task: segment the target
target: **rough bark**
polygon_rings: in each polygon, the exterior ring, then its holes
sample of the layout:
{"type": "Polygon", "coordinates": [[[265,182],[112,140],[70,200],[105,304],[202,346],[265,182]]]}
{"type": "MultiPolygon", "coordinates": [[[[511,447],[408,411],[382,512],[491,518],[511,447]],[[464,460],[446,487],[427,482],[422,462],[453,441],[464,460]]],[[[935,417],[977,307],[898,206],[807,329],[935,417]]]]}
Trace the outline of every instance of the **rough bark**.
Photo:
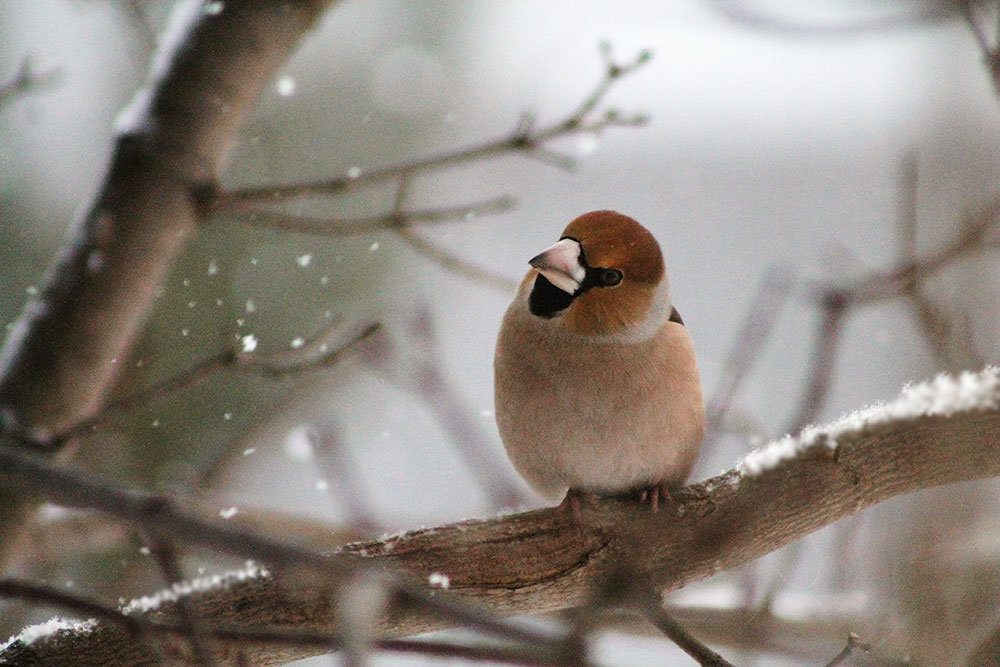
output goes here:
{"type": "MultiPolygon", "coordinates": [[[[450,594],[475,599],[500,616],[561,610],[579,605],[601,581],[624,562],[644,573],[664,593],[752,560],[835,521],[894,496],[944,484],[1000,475],[1000,409],[995,395],[984,404],[940,415],[905,416],[837,432],[835,443],[821,437],[775,465],[753,476],[734,470],[677,492],[674,506],[655,514],[631,500],[604,499],[583,509],[583,527],[578,531],[558,509],[544,509],[486,520],[474,520],[406,534],[379,541],[350,545],[330,558],[363,559],[402,570],[422,579],[435,572],[449,576],[450,594]]],[[[303,587],[277,578],[264,578],[197,595],[195,606],[206,625],[261,624],[339,631],[330,613],[330,594],[319,581],[303,587]]],[[[68,658],[103,664],[143,664],[143,649],[115,627],[100,623],[93,632],[68,632],[30,646],[14,643],[0,654],[0,660],[24,664],[59,664],[68,658]]],[[[271,664],[321,650],[211,642],[219,660],[234,663],[238,652],[255,664],[271,664]]],[[[404,636],[449,625],[421,608],[393,612],[379,620],[378,632],[385,636],[404,636]]],[[[182,638],[166,645],[169,656],[186,656],[182,638]]]]}

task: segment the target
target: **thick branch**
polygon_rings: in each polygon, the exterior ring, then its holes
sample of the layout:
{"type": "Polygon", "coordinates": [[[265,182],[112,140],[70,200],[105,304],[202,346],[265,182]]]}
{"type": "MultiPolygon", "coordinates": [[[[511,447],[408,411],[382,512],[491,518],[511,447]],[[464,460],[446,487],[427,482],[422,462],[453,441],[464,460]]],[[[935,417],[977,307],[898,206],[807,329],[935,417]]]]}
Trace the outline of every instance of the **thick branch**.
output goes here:
{"type": "MultiPolygon", "coordinates": [[[[74,225],[70,241],[45,279],[39,295],[28,303],[0,353],[0,407],[23,428],[44,433],[58,432],[96,413],[115,377],[116,361],[126,355],[153,304],[155,293],[203,216],[202,201],[216,179],[228,149],[256,97],[330,0],[299,0],[277,3],[266,0],[229,0],[211,13],[200,0],[184,3],[153,67],[149,81],[120,118],[115,150],[101,189],[91,206],[74,225]]],[[[24,507],[0,492],[0,528],[19,526],[24,507]]]]}
{"type": "MultiPolygon", "coordinates": [[[[676,511],[654,513],[630,500],[605,499],[582,510],[583,525],[578,531],[565,515],[551,508],[487,520],[468,521],[349,547],[330,557],[332,562],[385,564],[425,579],[434,572],[448,575],[451,594],[481,601],[500,616],[566,609],[584,603],[593,587],[624,561],[640,569],[660,591],[669,591],[750,561],[839,519],[898,495],[943,484],[1000,475],[1000,371],[991,367],[980,373],[940,379],[910,388],[898,401],[821,429],[808,430],[801,438],[780,440],[744,461],[737,469],[675,493],[676,511]]],[[[326,601],[279,578],[255,578],[197,595],[193,606],[207,624],[287,624],[336,632],[326,601]]],[[[133,664],[137,654],[123,660],[122,630],[98,623],[96,627],[25,646],[15,642],[0,653],[0,660],[35,659],[54,662],[68,655],[92,661],[115,658],[115,664],[133,664]]],[[[402,636],[444,626],[439,617],[418,606],[408,606],[383,617],[379,630],[386,636],[402,636]]],[[[244,647],[246,655],[259,664],[291,657],[259,647],[244,647]]]]}

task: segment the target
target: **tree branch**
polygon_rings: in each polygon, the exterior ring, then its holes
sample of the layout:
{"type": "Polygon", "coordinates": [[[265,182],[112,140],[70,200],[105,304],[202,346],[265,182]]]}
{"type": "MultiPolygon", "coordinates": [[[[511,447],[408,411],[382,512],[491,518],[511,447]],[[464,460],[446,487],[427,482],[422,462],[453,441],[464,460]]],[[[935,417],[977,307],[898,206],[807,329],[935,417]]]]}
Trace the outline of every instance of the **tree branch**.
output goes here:
{"type": "MultiPolygon", "coordinates": [[[[650,60],[651,52],[643,50],[631,63],[619,65],[610,61],[606,49],[602,47],[606,68],[604,76],[578,108],[560,120],[536,130],[531,115],[524,115],[512,133],[472,147],[430,156],[411,162],[358,173],[353,170],[345,175],[320,181],[283,185],[253,187],[217,194],[211,205],[215,211],[239,211],[256,204],[269,204],[317,194],[334,194],[354,190],[365,186],[409,178],[419,173],[484,159],[507,153],[518,152],[547,161],[543,144],[558,137],[582,133],[598,133],[610,127],[631,127],[645,125],[647,118],[642,115],[623,116],[613,109],[592,118],[592,112],[602,100],[614,82],[631,73],[650,60]]],[[[574,163],[563,158],[557,162],[562,167],[572,167],[574,163]]]]}
{"type": "MultiPolygon", "coordinates": [[[[908,388],[898,400],[776,442],[748,456],[738,467],[722,475],[685,488],[675,493],[675,510],[653,514],[633,501],[609,498],[582,508],[583,524],[578,531],[558,509],[545,509],[487,520],[468,521],[347,547],[326,559],[330,572],[364,563],[391,566],[425,580],[434,572],[448,575],[450,591],[438,591],[439,599],[477,599],[499,615],[537,613],[575,607],[585,602],[592,589],[624,562],[633,563],[661,593],[751,561],[837,520],[895,496],[933,486],[1000,475],[1000,370],[992,368],[954,378],[945,376],[908,388]]],[[[316,592],[289,586],[281,578],[257,577],[193,594],[192,605],[206,624],[294,624],[299,628],[336,631],[326,604],[317,600],[316,592]]],[[[135,659],[119,629],[99,623],[87,629],[66,632],[28,645],[15,641],[0,652],[0,660],[57,660],[67,656],[94,661],[114,658],[113,664],[134,664],[135,659]]],[[[378,625],[377,632],[386,637],[407,635],[455,624],[421,605],[394,605],[378,625]]],[[[279,654],[262,646],[243,646],[245,655],[261,665],[311,653],[305,650],[279,654]]],[[[12,468],[24,455],[12,459],[0,448],[0,479],[18,480],[25,472],[12,468]]],[[[63,485],[36,488],[64,502],[74,491],[63,485]]],[[[77,502],[97,503],[81,494],[77,502]]]]}
{"type": "MultiPolygon", "coordinates": [[[[331,0],[292,0],[278,4],[267,0],[227,0],[217,12],[207,12],[200,0],[191,0],[181,5],[146,84],[120,118],[114,152],[100,191],[88,210],[74,223],[69,242],[44,280],[40,292],[26,306],[0,352],[0,408],[22,428],[48,433],[57,433],[97,412],[115,378],[116,360],[126,355],[151,309],[156,292],[204,215],[204,193],[211,190],[230,146],[259,92],[331,0]]],[[[24,506],[0,492],[0,527],[7,532],[23,524],[24,506]]],[[[9,539],[0,544],[0,563],[4,560],[9,539]]]]}

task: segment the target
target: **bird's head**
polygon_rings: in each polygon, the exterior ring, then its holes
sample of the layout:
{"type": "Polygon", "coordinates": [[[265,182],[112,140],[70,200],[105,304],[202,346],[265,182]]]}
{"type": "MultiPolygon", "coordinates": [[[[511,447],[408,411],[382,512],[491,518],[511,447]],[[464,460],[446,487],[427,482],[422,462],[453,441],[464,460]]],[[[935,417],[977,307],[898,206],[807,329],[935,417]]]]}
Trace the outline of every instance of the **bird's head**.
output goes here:
{"type": "Polygon", "coordinates": [[[530,260],[535,276],[529,297],[529,310],[537,317],[549,319],[559,318],[559,322],[575,333],[588,336],[633,337],[646,338],[668,318],[670,310],[669,291],[662,254],[658,243],[651,233],[632,218],[613,211],[601,210],[581,215],[568,225],[559,241],[530,260]]]}

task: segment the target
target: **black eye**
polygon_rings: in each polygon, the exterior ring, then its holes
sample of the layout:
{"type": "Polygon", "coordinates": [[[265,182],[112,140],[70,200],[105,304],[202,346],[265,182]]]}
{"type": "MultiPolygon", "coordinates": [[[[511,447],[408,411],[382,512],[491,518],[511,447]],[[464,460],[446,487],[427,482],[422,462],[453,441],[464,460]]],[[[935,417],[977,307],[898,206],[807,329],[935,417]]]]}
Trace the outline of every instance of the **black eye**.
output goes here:
{"type": "Polygon", "coordinates": [[[621,270],[610,268],[612,269],[600,269],[598,276],[598,280],[602,286],[613,286],[619,284],[623,277],[621,270]]]}

